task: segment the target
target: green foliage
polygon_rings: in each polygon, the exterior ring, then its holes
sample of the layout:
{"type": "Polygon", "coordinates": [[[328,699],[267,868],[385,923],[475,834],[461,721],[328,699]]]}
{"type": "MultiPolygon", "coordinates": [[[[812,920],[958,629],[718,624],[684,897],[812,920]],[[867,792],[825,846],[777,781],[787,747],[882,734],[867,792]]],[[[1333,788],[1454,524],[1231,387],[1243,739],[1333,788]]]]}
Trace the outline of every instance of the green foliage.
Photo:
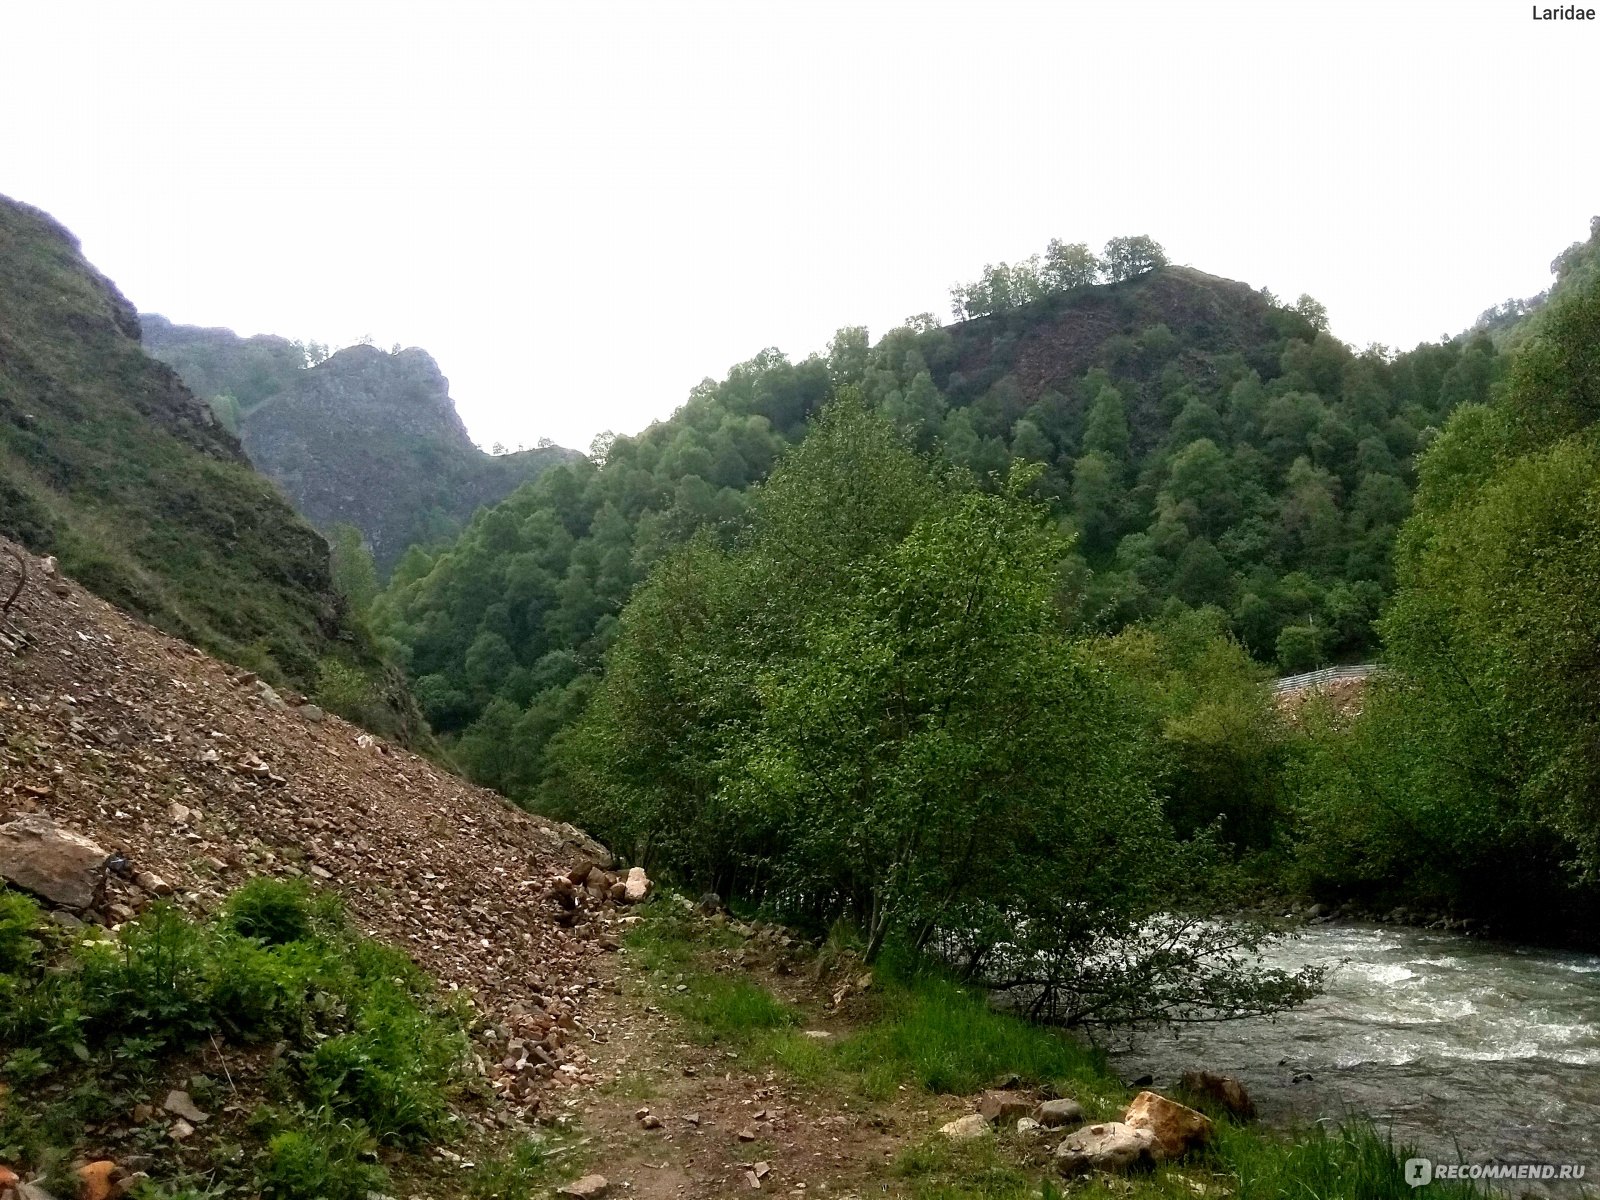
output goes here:
{"type": "Polygon", "coordinates": [[[1302,775],[1302,865],[1312,886],[1426,901],[1506,922],[1535,921],[1544,936],[1560,925],[1586,926],[1600,903],[1593,881],[1600,866],[1600,655],[1600,600],[1593,585],[1600,572],[1600,413],[1593,394],[1593,348],[1600,340],[1599,283],[1552,300],[1514,358],[1505,393],[1494,408],[1471,406],[1460,411],[1424,456],[1418,507],[1402,534],[1398,593],[1382,623],[1391,674],[1349,730],[1334,722],[1314,729],[1302,775]]]}
{"type": "Polygon", "coordinates": [[[367,613],[380,590],[376,569],[370,548],[365,544],[360,530],[349,524],[341,522],[333,525],[329,532],[333,586],[357,614],[367,613]]]}
{"type": "Polygon", "coordinates": [[[1165,265],[1167,261],[1163,248],[1146,234],[1127,237],[1117,237],[1110,240],[1104,249],[1103,260],[1106,278],[1111,282],[1119,282],[1130,279],[1165,265]]]}
{"type": "Polygon", "coordinates": [[[39,951],[39,937],[42,915],[38,906],[30,897],[11,890],[0,884],[0,975],[14,974],[25,968],[39,951]]]}
{"type": "Polygon", "coordinates": [[[319,666],[313,696],[321,706],[354,723],[384,734],[392,734],[399,726],[383,701],[384,691],[374,682],[373,673],[330,657],[322,660],[319,666]]]}
{"type": "Polygon", "coordinates": [[[1146,719],[1157,774],[1164,782],[1166,814],[1178,833],[1187,838],[1214,827],[1223,841],[1243,851],[1269,848],[1280,834],[1284,818],[1283,776],[1289,754],[1289,737],[1265,685],[1266,673],[1227,632],[1226,617],[1218,609],[1210,608],[1184,612],[1164,620],[1125,631],[1096,645],[1096,653],[1129,693],[1146,719]]]}
{"type": "Polygon", "coordinates": [[[269,1200],[365,1200],[370,1193],[380,1192],[388,1185],[388,1172],[368,1158],[377,1150],[377,1142],[361,1122],[348,1122],[325,1118],[274,1134],[266,1145],[266,1162],[259,1179],[261,1194],[269,1200]]]}
{"type": "Polygon", "coordinates": [[[967,1094],[992,1086],[994,1081],[1014,1074],[1028,1085],[1048,1085],[1093,1104],[1092,1096],[1107,1089],[1107,1070],[1099,1054],[1058,1032],[994,1010],[982,994],[905,955],[893,955],[874,975],[882,997],[875,1020],[836,1048],[842,1067],[868,1077],[910,1083],[929,1092],[967,1094]]]}
{"type": "Polygon", "coordinates": [[[543,1186],[549,1182],[554,1167],[548,1145],[542,1139],[522,1138],[515,1143],[508,1152],[490,1157],[478,1163],[468,1179],[465,1194],[471,1200],[533,1200],[544,1195],[543,1186]]]}
{"type": "Polygon", "coordinates": [[[290,883],[259,877],[242,886],[230,896],[223,910],[222,924],[243,938],[258,941],[267,946],[278,946],[308,939],[313,933],[309,888],[302,883],[290,883]]]}
{"type": "MultiPolygon", "coordinates": [[[[259,878],[234,893],[212,923],[195,923],[172,906],[158,905],[112,935],[55,944],[52,955],[13,955],[0,981],[0,1063],[8,1080],[29,1090],[12,1096],[13,1116],[51,1130],[52,1141],[69,1146],[87,1136],[84,1126],[100,1119],[91,1107],[40,1112],[35,1098],[63,1093],[77,1081],[126,1069],[158,1074],[198,1044],[282,1042],[287,1108],[264,1118],[263,1194],[289,1197],[361,1196],[384,1185],[386,1174],[368,1160],[375,1147],[414,1148],[449,1131],[448,1106],[468,1056],[462,1016],[434,1000],[427,979],[402,955],[356,934],[334,903],[315,897],[302,885],[259,878]]],[[[48,1145],[38,1140],[8,1141],[9,1126],[0,1129],[0,1153],[35,1163],[48,1145]]],[[[23,911],[2,893],[7,914],[23,911]]]]}
{"type": "Polygon", "coordinates": [[[1027,997],[1038,1013],[1066,1022],[1179,1018],[1210,1005],[1270,1008],[1302,999],[1309,981],[1251,972],[1237,952],[1261,941],[1262,932],[1225,922],[1204,933],[1199,924],[1157,914],[1212,905],[1227,874],[1205,838],[1179,844],[1162,814],[1142,717],[1085,649],[1062,633],[1057,586],[1068,544],[1026,492],[1033,479],[1018,472],[999,496],[931,470],[897,442],[887,424],[848,397],[836,402],[758,496],[751,535],[730,553],[701,543],[660,568],[629,607],[594,704],[557,751],[569,803],[595,831],[686,878],[820,929],[844,917],[866,930],[869,960],[893,940],[920,949],[936,941],[971,974],[1027,997]],[[1155,949],[1160,938],[1206,940],[1208,952],[1179,969],[1155,949]],[[1151,970],[1164,978],[1158,1006],[1136,982],[1151,970]],[[1016,888],[1023,877],[1049,878],[1046,888],[1016,888]]]}
{"type": "MultiPolygon", "coordinates": [[[[830,352],[796,364],[771,350],[698,387],[672,419],[608,445],[603,461],[560,466],[476,518],[450,548],[408,554],[374,608],[375,630],[398,649],[429,717],[470,775],[526,803],[571,803],[571,790],[552,775],[551,745],[586,707],[633,591],[657,565],[699,537],[702,551],[676,568],[682,590],[753,522],[752,492],[841,386],[850,386],[915,450],[971,472],[986,492],[999,491],[1016,461],[1039,465],[1028,490],[1076,540],[1061,570],[1077,582],[1062,597],[1070,622],[1105,633],[1165,615],[1171,602],[1223,610],[1231,633],[1261,662],[1286,662],[1297,665],[1368,658],[1377,646],[1373,623],[1393,583],[1393,537],[1409,511],[1414,456],[1456,407],[1486,403],[1502,365],[1490,338],[1472,336],[1394,356],[1377,349],[1357,354],[1316,327],[1317,314],[1273,305],[1251,290],[1174,266],[1148,270],[1112,287],[1092,286],[1100,262],[1084,248],[1055,243],[1040,261],[986,272],[983,288],[1005,292],[1009,306],[947,329],[920,318],[868,344],[861,329],[841,330],[830,352]]],[[[719,818],[702,805],[690,820],[719,818]]],[[[746,586],[730,576],[716,587],[746,586]]]]}

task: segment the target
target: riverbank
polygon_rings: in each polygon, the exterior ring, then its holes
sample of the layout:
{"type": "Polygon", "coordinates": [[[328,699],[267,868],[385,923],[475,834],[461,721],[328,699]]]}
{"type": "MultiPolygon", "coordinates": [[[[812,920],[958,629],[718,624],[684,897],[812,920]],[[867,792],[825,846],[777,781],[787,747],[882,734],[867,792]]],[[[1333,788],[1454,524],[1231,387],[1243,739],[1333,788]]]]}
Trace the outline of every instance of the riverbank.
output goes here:
{"type": "MultiPolygon", "coordinates": [[[[974,1095],[1001,1082],[1030,1097],[1058,1094],[1079,1101],[1089,1123],[1117,1119],[1135,1094],[1101,1050],[990,1009],[984,998],[937,976],[886,963],[870,973],[839,947],[806,948],[784,931],[699,919],[664,899],[628,930],[609,967],[615,974],[594,1060],[602,1087],[575,1094],[562,1119],[589,1142],[586,1161],[616,1189],[643,1199],[748,1195],[754,1184],[792,1196],[1025,1199],[1062,1195],[1149,1198],[1224,1196],[1256,1200],[1293,1195],[1380,1200],[1418,1195],[1403,1181],[1402,1157],[1369,1123],[1311,1125],[1293,1133],[1240,1123],[1201,1100],[1216,1128],[1210,1145],[1181,1159],[1129,1175],[1095,1175],[1069,1183],[1056,1172],[1053,1153],[1066,1131],[1020,1132],[1008,1121],[963,1144],[939,1135],[940,1126],[974,1111],[974,1095]]],[[[1436,1187],[1421,1194],[1464,1197],[1476,1192],[1436,1187]]]]}
{"type": "MultiPolygon", "coordinates": [[[[1549,950],[1412,927],[1369,924],[1312,925],[1270,953],[1269,965],[1292,969],[1311,962],[1329,967],[1323,994],[1301,1009],[1277,1018],[1188,1027],[1119,1040],[1109,1061],[1123,1075],[1151,1073],[1160,1081],[1203,1064],[1215,1064],[1244,1080],[1268,1123],[1296,1125],[1358,1111],[1431,1157],[1477,1162],[1534,1161],[1587,1164],[1591,1177],[1600,1171],[1600,1027],[1600,957],[1588,953],[1549,950]]],[[[1581,1195],[1571,1187],[1538,1194],[1581,1195]]]]}

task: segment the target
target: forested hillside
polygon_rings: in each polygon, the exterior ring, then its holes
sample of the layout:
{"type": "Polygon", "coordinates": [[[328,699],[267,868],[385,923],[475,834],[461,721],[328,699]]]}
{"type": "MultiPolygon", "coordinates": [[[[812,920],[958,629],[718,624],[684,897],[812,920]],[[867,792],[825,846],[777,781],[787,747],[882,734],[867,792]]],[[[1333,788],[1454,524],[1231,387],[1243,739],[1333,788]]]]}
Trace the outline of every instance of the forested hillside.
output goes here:
{"type": "Polygon", "coordinates": [[[381,665],[376,648],[347,610],[331,581],[328,546],[246,459],[238,443],[170,369],[142,352],[137,314],[116,288],[85,261],[73,236],[40,211],[0,197],[0,533],[59,560],[63,568],[107,599],[168,631],[307,693],[320,694],[336,679],[347,708],[382,728],[422,736],[404,685],[381,665]]]}
{"type": "Polygon", "coordinates": [[[329,535],[341,524],[356,527],[371,550],[380,573],[386,573],[410,545],[451,539],[478,507],[498,501],[551,465],[578,457],[576,452],[552,446],[491,456],[473,444],[449,394],[449,384],[430,355],[416,347],[387,353],[369,345],[356,345],[330,354],[325,346],[269,336],[242,338],[227,330],[175,325],[158,315],[141,316],[149,352],[171,365],[241,440],[252,462],[282,486],[301,514],[329,535]]]}
{"type": "Polygon", "coordinates": [[[1302,797],[1300,863],[1309,888],[1468,911],[1513,924],[1523,936],[1591,939],[1600,900],[1594,881],[1600,865],[1600,598],[1600,337],[1600,223],[1598,218],[1591,238],[1557,259],[1558,284],[1519,326],[1506,382],[1492,403],[1462,406],[1422,457],[1416,508],[1399,541],[1398,588],[1381,627],[1389,670],[1357,719],[1318,727],[1295,788],[1302,797]]]}
{"type": "Polygon", "coordinates": [[[1328,334],[1320,306],[1306,296],[1291,307],[1245,285],[1167,264],[1153,241],[1116,238],[1102,257],[1055,242],[1041,259],[987,267],[981,279],[952,292],[960,321],[946,328],[925,314],[871,343],[864,328],[841,329],[827,352],[796,363],[770,348],[716,382],[706,380],[671,419],[614,442],[603,459],[554,470],[476,519],[449,551],[407,555],[377,609],[378,623],[403,655],[434,726],[457,738],[460,758],[477,777],[525,797],[540,786],[546,740],[582,709],[626,598],[662,555],[702,528],[726,542],[745,522],[749,491],[840,388],[853,387],[914,446],[995,485],[1016,460],[1041,464],[1032,489],[1076,538],[1062,565],[1063,590],[1076,627],[1109,632],[1141,619],[1211,604],[1256,657],[1290,671],[1372,653],[1373,623],[1392,584],[1393,535],[1410,510],[1414,457],[1457,405],[1486,400],[1500,363],[1489,336],[1467,336],[1397,355],[1376,347],[1358,353],[1328,334]]]}

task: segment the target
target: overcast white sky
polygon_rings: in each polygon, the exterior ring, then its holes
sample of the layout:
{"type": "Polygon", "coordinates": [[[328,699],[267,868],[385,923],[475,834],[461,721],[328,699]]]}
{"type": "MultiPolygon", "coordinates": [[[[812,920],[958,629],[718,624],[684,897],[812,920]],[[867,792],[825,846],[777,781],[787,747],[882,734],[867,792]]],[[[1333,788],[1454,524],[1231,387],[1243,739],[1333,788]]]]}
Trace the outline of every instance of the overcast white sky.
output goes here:
{"type": "Polygon", "coordinates": [[[0,191],[53,212],[140,308],[187,322],[331,341],[419,344],[435,354],[475,439],[513,444],[548,436],[581,449],[601,429],[631,432],[672,411],[695,383],[772,344],[802,358],[844,324],[867,323],[875,336],[916,311],[947,313],[947,287],[992,261],[1024,257],[1057,236],[1098,246],[1113,234],[1149,232],[1181,263],[1325,302],[1341,338],[1403,346],[1463,328],[1488,304],[1546,286],[1548,262],[1600,212],[1600,158],[1594,152],[1600,25],[1533,22],[1527,0],[1420,3],[881,3],[285,3],[40,3],[7,4],[0,56],[0,191]]]}

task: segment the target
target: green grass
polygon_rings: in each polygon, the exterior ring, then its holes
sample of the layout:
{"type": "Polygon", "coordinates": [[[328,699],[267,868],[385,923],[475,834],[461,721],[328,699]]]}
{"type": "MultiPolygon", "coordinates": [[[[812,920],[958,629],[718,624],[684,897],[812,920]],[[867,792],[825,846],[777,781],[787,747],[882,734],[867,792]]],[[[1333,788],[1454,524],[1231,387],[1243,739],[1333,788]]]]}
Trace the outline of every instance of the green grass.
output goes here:
{"type": "MultiPolygon", "coordinates": [[[[428,980],[405,956],[355,932],[331,894],[315,895],[302,885],[257,879],[235,893],[214,920],[197,922],[170,905],[158,905],[117,933],[65,934],[41,918],[36,906],[0,889],[0,1073],[14,1089],[0,1119],[0,1161],[40,1170],[93,1142],[92,1127],[123,1118],[136,1103],[157,1100],[174,1075],[183,1080],[208,1049],[248,1057],[253,1047],[273,1047],[258,1092],[267,1099],[243,1131],[256,1150],[223,1168],[235,1187],[253,1188],[272,1200],[359,1200],[388,1182],[373,1154],[412,1151],[456,1133],[450,1104],[467,1087],[465,1015],[437,999],[428,980]]],[[[179,1160],[207,1141],[199,1137],[181,1154],[159,1156],[175,1181],[189,1168],[179,1160]]],[[[213,1112],[227,1097],[204,1095],[205,1077],[187,1084],[213,1112]]],[[[159,1145],[161,1128],[138,1133],[159,1145]]]]}
{"type": "MultiPolygon", "coordinates": [[[[882,1102],[908,1089],[914,1094],[971,1094],[1014,1074],[1026,1085],[1077,1098],[1091,1120],[1116,1119],[1132,1096],[1097,1052],[1062,1033],[992,1009],[982,995],[911,959],[890,957],[874,973],[875,1012],[848,1036],[827,1040],[806,1038],[802,1014],[743,975],[714,973],[705,967],[704,951],[741,944],[737,936],[699,924],[657,902],[626,940],[631,957],[647,973],[653,1001],[682,1019],[693,1037],[734,1050],[749,1063],[770,1066],[844,1105],[858,1098],[882,1102]]],[[[1281,1132],[1234,1123],[1212,1108],[1217,1133],[1210,1147],[1183,1162],[1127,1177],[1095,1177],[1070,1184],[1072,1197],[1189,1200],[1206,1195],[1245,1200],[1467,1200],[1489,1194],[1465,1184],[1412,1189],[1403,1179],[1402,1162],[1412,1155],[1365,1122],[1281,1132]]],[[[1070,1190],[1052,1179],[1039,1151],[1055,1142],[1028,1142],[1002,1130],[974,1143],[954,1145],[930,1132],[897,1155],[891,1171],[916,1200],[1050,1200],[1070,1190]]]]}
{"type": "Polygon", "coordinates": [[[994,1012],[974,992],[904,959],[883,962],[874,973],[877,1017],[845,1039],[815,1039],[805,1036],[803,1015],[742,973],[712,973],[699,964],[701,948],[722,949],[743,944],[737,935],[699,925],[658,909],[651,919],[632,930],[625,941],[637,964],[650,974],[656,1004],[684,1020],[692,1036],[708,1044],[725,1045],[783,1069],[792,1077],[815,1084],[847,1085],[868,1098],[883,1100],[904,1085],[935,1093],[970,1094],[1014,1073],[1027,1083],[1076,1095],[1089,1111],[1101,1092],[1122,1089],[1106,1072],[1100,1055],[1058,1032],[994,1012]]]}
{"type": "Polygon", "coordinates": [[[562,1172],[546,1141],[524,1137],[505,1152],[478,1164],[467,1180],[465,1194],[471,1200],[525,1200],[544,1195],[544,1188],[562,1172]]]}
{"type": "Polygon", "coordinates": [[[1082,1092],[1101,1092],[1110,1078],[1100,1055],[1058,1032],[993,1011],[980,996],[936,972],[886,962],[876,974],[881,999],[877,1018],[836,1049],[847,1069],[911,1084],[931,1093],[970,1094],[1013,1074],[1029,1085],[1051,1087],[1065,1094],[1076,1095],[1092,1111],[1082,1092]]]}

